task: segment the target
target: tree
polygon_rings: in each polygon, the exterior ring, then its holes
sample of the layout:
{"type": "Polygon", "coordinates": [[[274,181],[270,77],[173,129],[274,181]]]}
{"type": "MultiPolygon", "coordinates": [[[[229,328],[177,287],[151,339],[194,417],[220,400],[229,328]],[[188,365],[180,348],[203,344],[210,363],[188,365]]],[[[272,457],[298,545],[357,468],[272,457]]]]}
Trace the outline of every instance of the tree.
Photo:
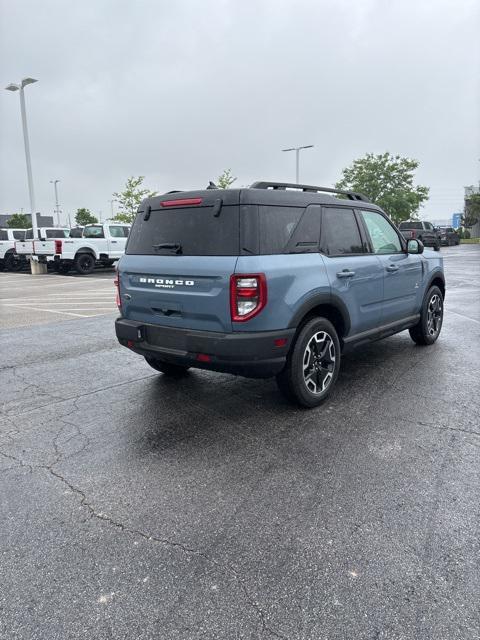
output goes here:
{"type": "Polygon", "coordinates": [[[231,169],[225,169],[222,173],[217,180],[217,186],[221,189],[227,189],[238,179],[233,176],[231,169]]]}
{"type": "Polygon", "coordinates": [[[113,193],[113,197],[116,199],[119,206],[119,213],[116,214],[115,219],[119,221],[129,223],[133,222],[140,204],[145,198],[149,198],[157,195],[157,192],[142,188],[144,176],[132,177],[127,179],[124,190],[120,192],[113,193]]]}
{"type": "Polygon", "coordinates": [[[16,213],[11,216],[7,222],[8,227],[11,228],[26,229],[31,227],[31,223],[30,219],[26,214],[20,213],[16,213]]]}
{"type": "Polygon", "coordinates": [[[462,217],[462,225],[465,227],[471,227],[475,225],[480,219],[480,193],[473,193],[465,198],[465,203],[464,214],[462,217]]]}
{"type": "Polygon", "coordinates": [[[75,220],[78,225],[83,226],[89,224],[93,224],[98,223],[98,219],[92,215],[89,209],[85,208],[79,208],[75,215],[75,220]]]}
{"type": "Polygon", "coordinates": [[[361,192],[386,211],[396,223],[415,217],[420,207],[428,198],[429,190],[427,186],[413,185],[414,173],[420,163],[416,160],[392,155],[387,152],[383,154],[368,153],[363,157],[355,160],[351,166],[344,169],[342,179],[336,184],[336,188],[361,192]]]}

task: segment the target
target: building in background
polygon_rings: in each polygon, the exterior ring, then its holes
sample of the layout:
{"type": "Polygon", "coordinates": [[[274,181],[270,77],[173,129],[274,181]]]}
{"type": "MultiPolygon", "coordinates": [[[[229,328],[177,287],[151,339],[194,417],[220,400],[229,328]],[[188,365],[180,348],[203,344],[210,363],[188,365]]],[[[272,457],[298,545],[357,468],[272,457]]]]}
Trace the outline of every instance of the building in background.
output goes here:
{"type": "MultiPolygon", "coordinates": [[[[45,216],[37,213],[37,227],[54,227],[54,223],[53,216],[45,216]]],[[[4,228],[8,227],[8,221],[12,216],[9,214],[0,214],[0,228],[4,228]]],[[[31,221],[31,214],[26,214],[27,218],[31,221]]]]}

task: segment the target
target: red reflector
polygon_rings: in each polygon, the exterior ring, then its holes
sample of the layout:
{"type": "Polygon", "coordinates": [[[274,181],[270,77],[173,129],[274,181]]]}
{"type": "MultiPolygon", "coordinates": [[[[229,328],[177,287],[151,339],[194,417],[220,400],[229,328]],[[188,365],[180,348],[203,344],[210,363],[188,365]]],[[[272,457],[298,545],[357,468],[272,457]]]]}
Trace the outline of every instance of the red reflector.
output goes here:
{"type": "Polygon", "coordinates": [[[199,353],[201,354],[197,354],[197,358],[196,356],[197,361],[204,362],[209,362],[211,361],[211,357],[209,355],[199,353]]]}
{"type": "Polygon", "coordinates": [[[128,340],[127,342],[127,346],[128,348],[132,348],[134,345],[134,341],[132,340],[128,340]]]}
{"type": "Polygon", "coordinates": [[[160,202],[161,207],[187,206],[191,206],[200,205],[202,202],[202,198],[192,198],[188,199],[184,199],[170,200],[160,202]]]}
{"type": "Polygon", "coordinates": [[[277,347],[282,347],[286,346],[287,342],[287,339],[285,338],[279,338],[274,340],[274,345],[277,347]]]}

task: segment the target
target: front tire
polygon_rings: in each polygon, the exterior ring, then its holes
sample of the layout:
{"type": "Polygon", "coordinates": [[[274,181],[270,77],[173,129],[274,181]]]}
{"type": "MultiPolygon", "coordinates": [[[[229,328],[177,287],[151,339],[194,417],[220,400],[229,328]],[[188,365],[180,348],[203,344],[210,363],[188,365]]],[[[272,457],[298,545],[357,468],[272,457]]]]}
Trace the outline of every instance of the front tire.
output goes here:
{"type": "Polygon", "coordinates": [[[421,313],[421,317],[417,325],[409,329],[410,336],[414,342],[419,345],[426,346],[433,344],[438,338],[442,327],[444,306],[442,293],[438,286],[432,286],[428,291],[423,303],[421,313]]]}
{"type": "Polygon", "coordinates": [[[188,366],[177,365],[172,363],[168,363],[148,356],[144,356],[145,360],[151,367],[157,371],[162,373],[168,376],[175,377],[183,377],[187,372],[189,368],[188,366]]]}
{"type": "Polygon", "coordinates": [[[74,266],[77,272],[82,275],[87,275],[93,272],[95,265],[95,259],[93,255],[88,253],[80,253],[75,256],[74,262],[74,266]]]}
{"type": "Polygon", "coordinates": [[[326,318],[313,318],[304,325],[300,330],[287,358],[286,366],[276,379],[280,390],[288,399],[303,407],[311,408],[320,405],[329,395],[337,379],[340,367],[340,343],[334,326],[326,318]]]}

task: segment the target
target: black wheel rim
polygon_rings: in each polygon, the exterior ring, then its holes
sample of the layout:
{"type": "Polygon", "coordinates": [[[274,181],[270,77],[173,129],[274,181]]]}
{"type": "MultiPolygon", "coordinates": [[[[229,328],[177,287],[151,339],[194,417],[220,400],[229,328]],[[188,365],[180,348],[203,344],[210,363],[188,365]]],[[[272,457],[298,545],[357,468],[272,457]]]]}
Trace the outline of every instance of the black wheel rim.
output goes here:
{"type": "Polygon", "coordinates": [[[427,315],[427,330],[428,334],[432,337],[436,337],[440,330],[442,324],[443,314],[443,305],[441,297],[437,294],[433,294],[430,299],[428,304],[427,315]]]}
{"type": "Polygon", "coordinates": [[[321,331],[314,334],[307,343],[304,353],[303,360],[303,374],[304,382],[309,392],[315,395],[318,395],[325,392],[331,383],[335,368],[336,357],[335,344],[332,337],[326,331],[321,331]]]}
{"type": "Polygon", "coordinates": [[[91,267],[91,259],[89,255],[84,256],[80,257],[79,262],[79,266],[81,270],[85,272],[90,271],[91,267]]]}

